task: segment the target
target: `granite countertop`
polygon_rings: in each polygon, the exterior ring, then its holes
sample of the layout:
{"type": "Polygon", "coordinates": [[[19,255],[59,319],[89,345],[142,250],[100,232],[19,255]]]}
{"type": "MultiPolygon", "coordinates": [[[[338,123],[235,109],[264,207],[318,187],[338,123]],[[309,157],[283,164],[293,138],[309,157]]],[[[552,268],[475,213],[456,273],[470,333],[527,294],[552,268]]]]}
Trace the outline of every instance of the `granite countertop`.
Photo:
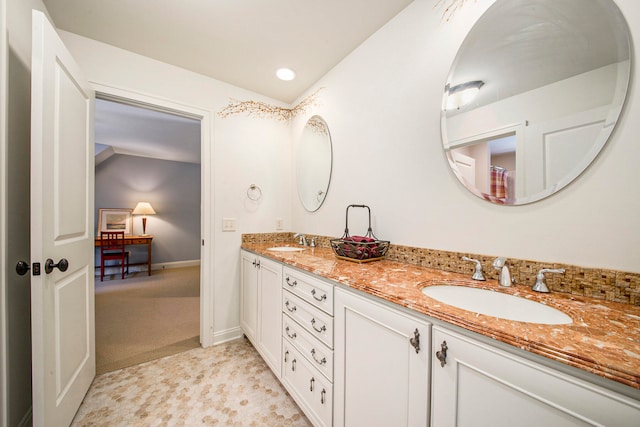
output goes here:
{"type": "Polygon", "coordinates": [[[557,293],[541,294],[533,291],[527,286],[517,285],[506,288],[500,288],[495,280],[483,282],[471,280],[470,275],[449,272],[386,260],[361,264],[337,259],[330,248],[308,248],[300,252],[283,252],[267,251],[275,244],[255,243],[243,243],[242,248],[301,269],[449,323],[522,349],[621,383],[640,390],[640,307],[567,294],[557,293]],[[572,318],[573,323],[565,325],[553,325],[526,323],[502,319],[471,312],[442,303],[423,294],[420,290],[426,286],[443,284],[488,289],[518,296],[543,303],[561,310],[572,318]]]}

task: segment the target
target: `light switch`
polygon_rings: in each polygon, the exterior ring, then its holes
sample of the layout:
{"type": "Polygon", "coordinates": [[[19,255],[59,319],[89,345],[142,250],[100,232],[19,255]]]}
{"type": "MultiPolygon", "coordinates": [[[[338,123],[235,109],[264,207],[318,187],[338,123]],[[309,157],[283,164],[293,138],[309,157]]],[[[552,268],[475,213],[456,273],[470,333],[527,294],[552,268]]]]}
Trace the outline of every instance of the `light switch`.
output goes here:
{"type": "Polygon", "coordinates": [[[236,231],[236,219],[234,218],[223,218],[222,229],[223,232],[234,231],[236,231]]]}
{"type": "Polygon", "coordinates": [[[281,218],[276,218],[276,230],[280,231],[283,230],[284,230],[284,220],[281,218]]]}

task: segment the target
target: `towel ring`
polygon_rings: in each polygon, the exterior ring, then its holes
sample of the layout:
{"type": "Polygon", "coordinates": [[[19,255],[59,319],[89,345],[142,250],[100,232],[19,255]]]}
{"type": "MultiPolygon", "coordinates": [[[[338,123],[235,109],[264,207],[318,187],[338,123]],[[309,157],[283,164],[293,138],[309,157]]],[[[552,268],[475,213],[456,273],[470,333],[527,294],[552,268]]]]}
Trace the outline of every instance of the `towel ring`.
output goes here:
{"type": "Polygon", "coordinates": [[[262,197],[262,192],[260,188],[254,184],[251,184],[247,190],[247,196],[250,200],[257,201],[262,197]]]}

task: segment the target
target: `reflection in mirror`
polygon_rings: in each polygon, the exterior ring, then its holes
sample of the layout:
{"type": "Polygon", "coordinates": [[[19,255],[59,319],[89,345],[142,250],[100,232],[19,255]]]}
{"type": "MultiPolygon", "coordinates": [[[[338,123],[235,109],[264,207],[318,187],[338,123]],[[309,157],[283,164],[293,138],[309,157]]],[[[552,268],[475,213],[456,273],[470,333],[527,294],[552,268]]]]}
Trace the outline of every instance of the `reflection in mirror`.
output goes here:
{"type": "Polygon", "coordinates": [[[331,176],[332,164],[332,147],[330,133],[327,125],[321,117],[316,115],[308,120],[304,128],[297,152],[296,173],[298,193],[301,202],[305,209],[311,212],[318,210],[326,198],[331,176]]]}
{"type": "Polygon", "coordinates": [[[554,0],[496,0],[475,24],[465,39],[450,70],[443,99],[442,126],[443,145],[454,173],[471,192],[489,201],[500,204],[522,204],[534,202],[555,193],[580,175],[599,153],[612,132],[623,106],[630,76],[630,47],[628,27],[620,11],[612,0],[554,0]]]}

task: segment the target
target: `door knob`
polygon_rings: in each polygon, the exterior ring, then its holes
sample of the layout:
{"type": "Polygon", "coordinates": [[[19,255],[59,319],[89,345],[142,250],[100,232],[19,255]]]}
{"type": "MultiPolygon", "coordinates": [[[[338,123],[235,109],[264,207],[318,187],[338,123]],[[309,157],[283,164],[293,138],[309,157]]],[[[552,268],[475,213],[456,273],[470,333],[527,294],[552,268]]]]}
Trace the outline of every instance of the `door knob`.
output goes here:
{"type": "Polygon", "coordinates": [[[17,274],[21,275],[21,276],[26,274],[30,269],[30,265],[27,262],[23,261],[18,261],[18,263],[16,265],[16,270],[17,274]]]}
{"type": "Polygon", "coordinates": [[[68,261],[64,258],[62,258],[56,265],[53,260],[49,258],[49,259],[46,260],[45,265],[45,270],[46,274],[50,274],[53,270],[54,268],[58,268],[61,272],[63,272],[67,270],[69,265],[68,261]]]}

